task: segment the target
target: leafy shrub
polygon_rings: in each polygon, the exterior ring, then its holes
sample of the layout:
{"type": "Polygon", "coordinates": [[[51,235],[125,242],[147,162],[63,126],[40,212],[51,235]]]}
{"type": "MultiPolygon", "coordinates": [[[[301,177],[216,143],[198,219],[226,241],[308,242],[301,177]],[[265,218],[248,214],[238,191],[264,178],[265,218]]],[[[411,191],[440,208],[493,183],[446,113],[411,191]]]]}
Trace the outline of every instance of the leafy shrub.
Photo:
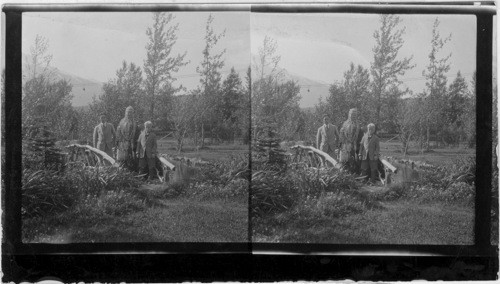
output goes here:
{"type": "Polygon", "coordinates": [[[258,171],[253,173],[251,187],[251,204],[252,212],[257,216],[261,216],[279,212],[291,209],[296,203],[300,197],[300,193],[299,189],[290,175],[284,174],[280,174],[276,172],[266,171],[258,171]]]}
{"type": "Polygon", "coordinates": [[[249,183],[247,179],[232,179],[221,191],[222,195],[226,198],[236,197],[241,196],[247,197],[248,196],[249,188],[249,183]]]}
{"type": "Polygon", "coordinates": [[[28,168],[23,170],[22,183],[22,214],[27,217],[42,216],[71,209],[76,204],[83,206],[97,206],[97,208],[105,208],[102,206],[109,206],[114,208],[105,210],[115,210],[116,207],[119,212],[129,212],[121,207],[121,204],[112,204],[113,197],[118,203],[120,199],[130,199],[134,198],[140,200],[140,195],[137,189],[141,181],[126,170],[112,167],[100,168],[90,168],[76,165],[68,168],[65,172],[61,172],[50,170],[36,170],[28,168]],[[101,205],[96,203],[102,198],[101,205]]]}
{"type": "Polygon", "coordinates": [[[188,186],[188,185],[182,182],[174,182],[169,184],[168,184],[163,193],[163,197],[170,198],[176,197],[180,195],[185,191],[188,186]]]}
{"type": "Polygon", "coordinates": [[[408,183],[396,183],[390,185],[388,190],[382,193],[376,197],[377,199],[382,200],[391,201],[399,199],[408,196],[408,192],[410,188],[410,184],[408,183]]]}
{"type": "Polygon", "coordinates": [[[352,192],[359,187],[352,176],[345,172],[332,168],[326,169],[303,168],[305,169],[294,170],[289,174],[300,189],[304,196],[305,197],[317,197],[326,192],[352,192]]]}
{"type": "Polygon", "coordinates": [[[133,189],[138,188],[141,183],[140,179],[134,176],[131,172],[126,169],[114,167],[100,167],[90,168],[88,167],[75,165],[65,174],[74,181],[75,185],[80,193],[87,196],[89,194],[95,196],[99,195],[102,191],[118,191],[124,189],[133,189]]]}
{"type": "Polygon", "coordinates": [[[202,164],[197,167],[200,169],[200,174],[196,181],[201,182],[207,182],[216,185],[222,185],[224,186],[234,178],[244,178],[248,179],[249,169],[249,163],[247,155],[239,155],[237,156],[230,156],[227,160],[223,161],[218,161],[202,164]]]}
{"type": "Polygon", "coordinates": [[[438,201],[450,203],[458,203],[473,204],[475,193],[475,175],[476,167],[475,156],[458,159],[446,166],[434,166],[429,164],[421,163],[416,164],[420,177],[418,181],[412,184],[408,183],[393,184],[388,191],[379,197],[384,200],[393,200],[401,198],[407,198],[430,202],[434,201],[438,201]]]}
{"type": "MultiPolygon", "coordinates": [[[[304,210],[304,214],[311,215],[313,211],[317,215],[331,215],[342,214],[339,212],[352,212],[341,206],[352,202],[358,204],[362,204],[374,206],[373,202],[358,193],[357,189],[359,188],[353,176],[345,172],[332,168],[326,169],[321,169],[305,167],[299,168],[294,169],[290,168],[284,172],[258,171],[252,175],[252,208],[257,216],[262,216],[276,213],[292,209],[296,211],[304,210]],[[333,208],[330,210],[341,210],[336,213],[328,212],[328,208],[333,208]]],[[[359,208],[357,204],[351,208],[359,208]]]]}
{"type": "Polygon", "coordinates": [[[23,216],[31,217],[44,215],[50,213],[60,212],[66,210],[74,204],[78,198],[76,186],[73,181],[65,175],[62,175],[55,171],[47,170],[43,170],[23,169],[22,182],[22,206],[21,211],[23,216]]]}

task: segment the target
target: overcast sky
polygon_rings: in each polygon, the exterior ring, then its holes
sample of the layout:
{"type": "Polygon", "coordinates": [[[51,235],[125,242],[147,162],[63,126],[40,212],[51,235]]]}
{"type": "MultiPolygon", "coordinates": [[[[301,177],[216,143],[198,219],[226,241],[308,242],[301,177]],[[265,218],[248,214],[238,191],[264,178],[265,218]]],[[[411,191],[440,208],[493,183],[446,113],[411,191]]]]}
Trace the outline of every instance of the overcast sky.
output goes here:
{"type": "MultiPolygon", "coordinates": [[[[281,57],[280,66],[295,74],[320,82],[325,86],[342,79],[343,73],[348,69],[350,61],[368,68],[373,60],[372,48],[375,44],[373,33],[379,26],[379,16],[367,14],[283,14],[233,12],[213,13],[215,18],[213,25],[215,30],[219,32],[226,30],[226,35],[220,42],[218,46],[226,49],[224,75],[233,66],[243,75],[253,56],[262,44],[264,36],[268,35],[276,40],[278,45],[278,53],[281,57]]],[[[106,13],[102,12],[86,13],[77,12],[41,13],[23,13],[23,52],[27,53],[37,33],[49,39],[50,51],[53,55],[52,65],[64,71],[89,79],[104,82],[115,77],[115,73],[124,59],[142,66],[146,54],[145,47],[147,40],[145,29],[152,24],[152,13],[106,13]]],[[[451,69],[448,74],[451,82],[459,69],[469,81],[476,68],[475,55],[476,21],[474,16],[466,15],[438,15],[441,22],[439,30],[443,36],[452,35],[451,41],[444,46],[441,56],[451,53],[451,69]]],[[[403,21],[401,25],[406,27],[405,42],[399,56],[413,56],[413,63],[417,65],[402,78],[404,82],[413,92],[421,92],[426,81],[422,78],[422,72],[428,63],[432,26],[436,15],[400,15],[403,21]]],[[[195,70],[202,58],[206,20],[209,14],[205,12],[176,12],[174,22],[179,23],[178,40],[173,52],[175,54],[187,51],[187,59],[192,62],[178,72],[179,82],[191,89],[200,82],[195,70]]],[[[311,89],[316,86],[306,86],[311,89]]]]}
{"type": "MultiPolygon", "coordinates": [[[[22,47],[23,53],[28,54],[37,34],[46,37],[49,42],[49,51],[53,56],[51,65],[66,72],[85,78],[105,82],[115,77],[116,70],[120,68],[123,60],[134,63],[142,67],[146,54],[145,46],[148,41],[146,34],[146,28],[152,25],[152,13],[124,12],[57,12],[47,13],[23,13],[23,24],[22,47]]],[[[226,32],[225,37],[219,41],[217,51],[226,49],[225,59],[226,65],[223,69],[224,77],[233,66],[243,75],[250,64],[250,30],[249,13],[243,12],[226,12],[222,13],[212,13],[214,17],[213,27],[217,33],[226,32]]],[[[196,70],[202,59],[202,51],[205,45],[204,39],[206,23],[209,13],[205,12],[176,12],[174,22],[179,23],[178,40],[173,49],[172,55],[187,52],[185,59],[190,60],[190,64],[181,68],[177,74],[178,82],[190,88],[196,86],[199,81],[196,70]]]]}
{"type": "MultiPolygon", "coordinates": [[[[367,14],[288,14],[252,13],[251,20],[252,55],[256,55],[263,42],[265,34],[277,40],[278,52],[281,56],[281,66],[293,73],[330,84],[337,80],[341,80],[350,63],[360,64],[368,69],[373,59],[372,47],[376,44],[372,34],[379,26],[379,15],[367,14]]],[[[451,60],[450,81],[454,78],[458,70],[469,79],[476,68],[475,59],[476,21],[475,16],[463,15],[437,15],[441,23],[439,29],[441,35],[446,36],[452,33],[452,39],[444,48],[441,55],[452,54],[451,60]]],[[[413,63],[417,65],[403,77],[406,85],[415,92],[420,92],[424,87],[425,82],[422,78],[422,72],[428,63],[428,56],[431,46],[432,26],[436,15],[400,15],[402,21],[401,26],[406,26],[406,32],[404,36],[405,43],[400,51],[400,58],[413,55],[413,63]]]]}

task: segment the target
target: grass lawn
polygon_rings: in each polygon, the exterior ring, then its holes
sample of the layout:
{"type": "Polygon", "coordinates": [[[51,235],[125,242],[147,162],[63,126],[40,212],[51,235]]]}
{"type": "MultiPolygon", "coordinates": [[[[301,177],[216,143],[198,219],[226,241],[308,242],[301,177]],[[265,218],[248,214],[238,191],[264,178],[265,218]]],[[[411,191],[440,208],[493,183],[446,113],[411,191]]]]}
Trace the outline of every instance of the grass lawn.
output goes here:
{"type": "MultiPolygon", "coordinates": [[[[220,172],[208,172],[210,180],[193,182],[181,180],[172,183],[147,186],[143,184],[135,191],[136,187],[129,189],[113,187],[112,193],[122,190],[134,194],[124,195],[100,195],[97,201],[78,200],[77,205],[57,214],[23,220],[23,241],[48,243],[93,242],[248,242],[248,187],[234,179],[221,185],[212,183],[213,179],[222,180],[229,170],[236,170],[230,167],[221,172],[221,167],[217,166],[211,170],[220,172]],[[197,196],[186,192],[187,188],[197,188],[197,196]],[[179,190],[183,193],[176,194],[164,193],[179,190]]],[[[212,145],[205,149],[198,151],[186,147],[187,151],[179,155],[190,157],[196,157],[210,161],[229,161],[231,153],[235,155],[247,153],[248,145],[221,144],[223,145],[212,145]]],[[[160,140],[158,144],[160,153],[176,155],[176,151],[171,149],[173,141],[160,140]]],[[[111,178],[106,182],[113,183],[119,182],[111,178]]]]}
{"type": "MultiPolygon", "coordinates": [[[[431,149],[429,151],[422,154],[415,148],[410,148],[410,150],[404,158],[416,161],[420,161],[435,165],[446,165],[452,163],[457,159],[469,157],[475,155],[475,148],[466,148],[462,147],[445,148],[441,148],[431,149]]],[[[381,156],[390,156],[396,158],[403,158],[403,155],[400,151],[401,146],[399,142],[389,141],[391,142],[387,142],[381,141],[380,146],[381,156]]]]}
{"type": "Polygon", "coordinates": [[[243,144],[222,144],[212,145],[206,142],[206,146],[202,149],[198,150],[193,145],[188,143],[183,146],[183,150],[180,154],[177,150],[176,146],[176,142],[172,139],[163,139],[158,141],[158,152],[174,156],[184,156],[190,158],[199,158],[203,160],[210,161],[223,161],[229,159],[231,155],[242,155],[250,153],[250,146],[243,144]]]}
{"type": "Polygon", "coordinates": [[[123,216],[103,216],[96,218],[81,216],[69,216],[48,218],[43,220],[35,219],[26,221],[23,225],[31,228],[22,236],[25,242],[45,243],[98,242],[248,242],[248,224],[247,205],[245,201],[197,200],[189,198],[174,198],[172,199],[162,199],[155,205],[145,210],[136,212],[123,216]]]}
{"type": "Polygon", "coordinates": [[[342,244],[415,244],[468,245],[473,244],[474,209],[470,208],[465,208],[458,206],[444,206],[440,204],[419,204],[405,201],[399,202],[385,202],[381,203],[382,208],[369,210],[359,214],[355,214],[337,218],[314,220],[290,220],[286,222],[279,222],[279,217],[273,219],[271,224],[260,224],[271,229],[264,234],[255,234],[253,240],[257,242],[327,243],[342,244]]]}

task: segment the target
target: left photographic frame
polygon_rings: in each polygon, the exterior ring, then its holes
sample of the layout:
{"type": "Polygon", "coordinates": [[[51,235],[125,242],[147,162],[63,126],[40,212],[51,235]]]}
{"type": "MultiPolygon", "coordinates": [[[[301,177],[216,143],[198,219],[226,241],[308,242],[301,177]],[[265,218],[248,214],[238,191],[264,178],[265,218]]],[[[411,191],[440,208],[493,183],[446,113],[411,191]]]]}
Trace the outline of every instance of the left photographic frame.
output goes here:
{"type": "Polygon", "coordinates": [[[21,243],[63,244],[86,243],[242,243],[248,242],[249,97],[250,65],[249,51],[250,31],[249,11],[139,11],[131,12],[44,11],[22,13],[22,106],[21,125],[22,156],[21,243]]]}

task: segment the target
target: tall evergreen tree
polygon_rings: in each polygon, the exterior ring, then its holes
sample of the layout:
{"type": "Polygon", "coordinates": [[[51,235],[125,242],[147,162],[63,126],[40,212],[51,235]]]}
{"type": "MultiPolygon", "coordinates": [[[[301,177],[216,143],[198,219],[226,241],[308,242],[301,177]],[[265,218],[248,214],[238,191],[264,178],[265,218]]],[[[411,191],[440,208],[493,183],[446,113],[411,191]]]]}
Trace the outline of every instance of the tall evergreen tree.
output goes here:
{"type": "Polygon", "coordinates": [[[374,58],[371,64],[371,72],[373,80],[372,85],[373,104],[375,107],[375,122],[378,126],[382,120],[381,111],[388,95],[388,90],[394,86],[398,87],[401,83],[399,77],[404,75],[406,71],[414,67],[411,63],[412,57],[406,57],[398,59],[399,52],[404,43],[403,36],[405,32],[405,28],[398,28],[402,21],[399,16],[386,14],[380,16],[380,28],[373,33],[376,43],[373,49],[374,54],[374,58]]]}
{"type": "MultiPolygon", "coordinates": [[[[149,41],[146,46],[147,56],[144,62],[144,72],[146,76],[144,83],[147,100],[149,107],[149,119],[153,121],[157,120],[157,114],[154,107],[160,102],[156,99],[160,96],[170,97],[177,92],[182,89],[182,86],[178,87],[173,87],[173,82],[176,80],[173,74],[178,72],[179,68],[189,63],[183,60],[186,54],[171,55],[173,47],[177,41],[177,32],[180,25],[171,23],[174,17],[171,13],[154,12],[153,17],[153,25],[147,28],[146,33],[148,37],[149,41]]],[[[162,102],[169,101],[171,100],[162,100],[162,102]]]]}
{"type": "Polygon", "coordinates": [[[451,53],[445,56],[440,57],[440,53],[445,45],[451,38],[451,34],[445,38],[442,37],[439,32],[439,20],[436,18],[433,25],[431,43],[431,50],[428,56],[430,62],[422,73],[426,80],[426,90],[425,92],[427,112],[426,133],[427,137],[426,148],[430,147],[429,141],[430,143],[431,129],[438,135],[443,131],[444,124],[443,117],[443,111],[447,89],[447,73],[450,69],[450,65],[449,60],[451,56],[451,53]]]}
{"type": "Polygon", "coordinates": [[[200,76],[201,91],[203,100],[203,108],[200,115],[201,121],[199,121],[201,128],[201,142],[203,148],[205,135],[205,124],[209,124],[212,130],[216,129],[218,125],[217,114],[216,112],[217,106],[221,104],[221,70],[224,66],[225,63],[222,57],[224,56],[226,50],[224,49],[218,53],[215,51],[218,41],[225,36],[225,31],[218,34],[213,29],[212,25],[214,18],[211,13],[206,21],[205,46],[203,50],[203,59],[200,65],[196,69],[200,76]]]}

